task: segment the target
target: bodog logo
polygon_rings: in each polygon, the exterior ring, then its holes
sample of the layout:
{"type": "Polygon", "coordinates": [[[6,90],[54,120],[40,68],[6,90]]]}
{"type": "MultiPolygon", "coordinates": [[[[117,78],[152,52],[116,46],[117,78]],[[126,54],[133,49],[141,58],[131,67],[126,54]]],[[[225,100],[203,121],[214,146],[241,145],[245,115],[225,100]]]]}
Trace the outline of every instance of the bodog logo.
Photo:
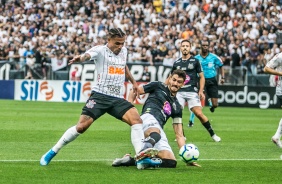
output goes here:
{"type": "Polygon", "coordinates": [[[82,94],[88,97],[90,96],[91,92],[91,83],[89,82],[87,82],[83,85],[82,90],[82,94]]]}
{"type": "Polygon", "coordinates": [[[46,96],[45,97],[45,98],[48,102],[48,100],[52,99],[54,92],[52,88],[53,87],[48,86],[48,82],[47,81],[43,81],[40,86],[40,93],[46,96]]]}

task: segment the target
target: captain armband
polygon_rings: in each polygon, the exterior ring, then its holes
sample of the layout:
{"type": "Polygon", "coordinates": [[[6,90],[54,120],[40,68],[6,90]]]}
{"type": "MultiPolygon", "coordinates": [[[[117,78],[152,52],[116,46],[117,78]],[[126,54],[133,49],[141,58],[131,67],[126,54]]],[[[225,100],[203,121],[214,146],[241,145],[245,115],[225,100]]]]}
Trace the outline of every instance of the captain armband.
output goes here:
{"type": "Polygon", "coordinates": [[[182,124],[182,118],[173,118],[173,124],[182,124]]]}

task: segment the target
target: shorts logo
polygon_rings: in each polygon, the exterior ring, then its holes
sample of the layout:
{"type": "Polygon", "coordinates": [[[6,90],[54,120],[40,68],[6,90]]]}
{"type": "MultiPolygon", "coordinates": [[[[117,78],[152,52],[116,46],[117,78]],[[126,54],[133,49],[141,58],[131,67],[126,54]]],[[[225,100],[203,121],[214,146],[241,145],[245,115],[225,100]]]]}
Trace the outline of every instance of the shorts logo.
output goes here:
{"type": "Polygon", "coordinates": [[[94,100],[89,100],[86,105],[87,108],[93,108],[96,103],[94,100]]]}

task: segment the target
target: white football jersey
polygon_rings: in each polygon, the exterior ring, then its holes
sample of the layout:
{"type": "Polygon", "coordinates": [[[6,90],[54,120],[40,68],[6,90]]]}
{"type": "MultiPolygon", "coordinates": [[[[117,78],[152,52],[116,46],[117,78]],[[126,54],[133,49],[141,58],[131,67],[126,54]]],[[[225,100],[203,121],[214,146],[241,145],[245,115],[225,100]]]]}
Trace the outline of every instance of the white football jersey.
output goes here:
{"type": "MultiPolygon", "coordinates": [[[[266,65],[268,67],[272,69],[274,69],[280,72],[282,72],[282,53],[278,53],[280,54],[276,54],[266,65]]],[[[276,88],[276,95],[282,95],[282,76],[279,76],[276,88]]]]}
{"type": "Polygon", "coordinates": [[[107,46],[108,45],[99,45],[101,46],[96,46],[85,52],[89,54],[90,54],[91,58],[95,61],[95,70],[97,71],[97,75],[95,78],[97,79],[94,83],[92,90],[100,93],[116,97],[123,98],[123,91],[125,79],[125,70],[127,58],[127,48],[123,47],[118,55],[114,54],[107,46]]]}

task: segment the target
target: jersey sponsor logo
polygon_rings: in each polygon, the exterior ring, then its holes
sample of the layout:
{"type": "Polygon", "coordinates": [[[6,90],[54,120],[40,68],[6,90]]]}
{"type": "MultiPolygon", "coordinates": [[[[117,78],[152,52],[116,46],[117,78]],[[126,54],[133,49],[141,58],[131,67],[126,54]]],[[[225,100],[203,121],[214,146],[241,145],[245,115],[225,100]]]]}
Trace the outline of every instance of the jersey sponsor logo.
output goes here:
{"type": "Polygon", "coordinates": [[[108,85],[107,84],[107,88],[109,92],[117,94],[120,94],[121,89],[120,86],[108,85]]]}
{"type": "Polygon", "coordinates": [[[164,104],[163,109],[164,113],[167,115],[171,115],[171,106],[169,102],[167,100],[164,104]]]}
{"type": "Polygon", "coordinates": [[[191,79],[189,75],[186,74],[186,78],[184,82],[184,84],[185,86],[188,82],[189,84],[190,79],[191,79]]]}
{"type": "Polygon", "coordinates": [[[110,66],[108,68],[108,74],[116,74],[121,75],[125,74],[125,68],[124,67],[110,66]]]}
{"type": "Polygon", "coordinates": [[[86,105],[87,108],[93,108],[96,103],[94,100],[89,100],[86,105]]]}

